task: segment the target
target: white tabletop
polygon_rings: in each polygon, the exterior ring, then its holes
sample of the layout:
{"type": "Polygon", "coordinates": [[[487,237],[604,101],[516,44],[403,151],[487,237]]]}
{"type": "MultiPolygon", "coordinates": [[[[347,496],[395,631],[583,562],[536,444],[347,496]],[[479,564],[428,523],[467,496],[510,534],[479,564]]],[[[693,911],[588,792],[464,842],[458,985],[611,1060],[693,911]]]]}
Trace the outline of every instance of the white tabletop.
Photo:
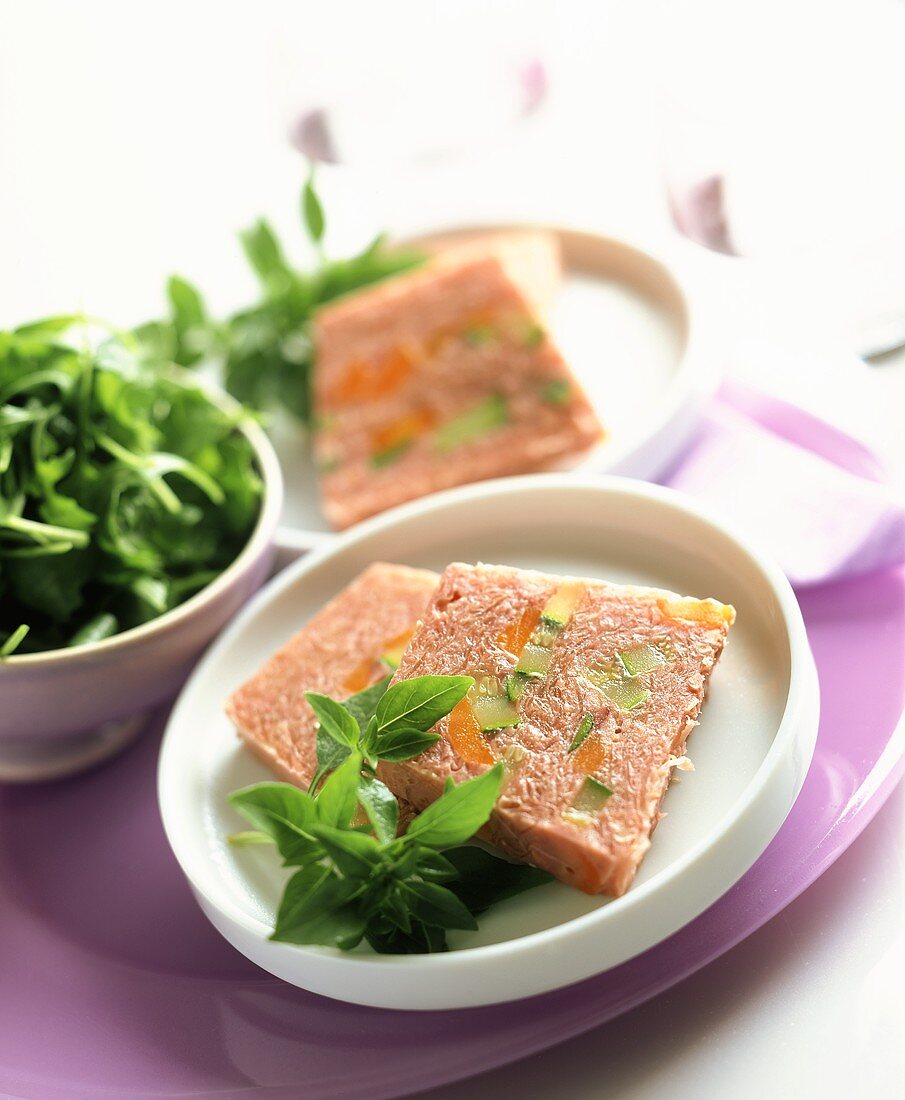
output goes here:
{"type": "MultiPolygon", "coordinates": [[[[456,168],[414,170],[404,190],[405,171],[324,173],[336,240],[375,227],[380,216],[399,234],[443,220],[537,216],[663,242],[670,232],[662,191],[662,133],[653,120],[655,54],[649,40],[663,5],[498,3],[490,20],[487,6],[458,2],[453,28],[428,4],[125,4],[95,0],[69,6],[35,1],[0,13],[0,326],[55,311],[87,310],[128,324],[159,312],[163,278],[174,269],[198,280],[218,309],[240,303],[253,287],[232,233],[265,212],[293,239],[301,161],[285,144],[287,124],[310,84],[334,91],[365,46],[379,59],[390,40],[410,48],[413,20],[433,50],[499,42],[542,47],[552,78],[549,111],[518,136],[456,168]]],[[[671,991],[604,1028],[514,1066],[434,1094],[445,1098],[493,1095],[695,1099],[706,1095],[843,1097],[897,1092],[905,1075],[905,920],[905,792],[900,788],[861,838],[812,889],[748,941],[671,991]]],[[[900,487],[905,485],[905,353],[869,368],[832,336],[832,318],[805,286],[795,294],[772,263],[729,260],[685,246],[738,332],[796,350],[791,371],[788,356],[727,356],[728,371],[810,408],[858,435],[882,454],[900,487]]],[[[667,49],[676,55],[703,31],[693,22],[669,31],[667,49]]]]}

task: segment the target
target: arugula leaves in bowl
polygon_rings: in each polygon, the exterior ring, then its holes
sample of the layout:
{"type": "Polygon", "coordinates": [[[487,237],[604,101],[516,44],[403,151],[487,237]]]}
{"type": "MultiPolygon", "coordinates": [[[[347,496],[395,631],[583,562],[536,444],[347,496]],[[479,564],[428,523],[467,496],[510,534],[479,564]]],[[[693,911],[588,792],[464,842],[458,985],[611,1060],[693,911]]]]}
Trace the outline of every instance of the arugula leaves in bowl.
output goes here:
{"type": "Polygon", "coordinates": [[[201,387],[177,374],[150,370],[137,358],[130,338],[108,334],[94,343],[77,317],[57,317],[0,332],[0,656],[48,651],[98,641],[160,616],[212,581],[236,558],[250,536],[261,507],[262,485],[251,441],[240,430],[244,413],[216,401],[201,387]]]}

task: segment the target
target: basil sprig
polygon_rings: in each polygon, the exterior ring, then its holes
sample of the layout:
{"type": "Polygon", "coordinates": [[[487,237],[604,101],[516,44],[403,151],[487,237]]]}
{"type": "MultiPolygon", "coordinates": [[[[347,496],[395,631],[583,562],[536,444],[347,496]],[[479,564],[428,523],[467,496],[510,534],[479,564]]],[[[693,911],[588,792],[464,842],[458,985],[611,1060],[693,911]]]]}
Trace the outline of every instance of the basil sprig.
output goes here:
{"type": "Polygon", "coordinates": [[[257,409],[281,407],[308,426],[312,420],[310,381],[313,358],[311,319],[317,308],[337,298],[420,264],[424,257],[410,250],[388,249],[381,234],[358,254],[339,260],[327,260],[322,247],[327,218],[314,187],[313,175],[309,175],[301,193],[300,210],[305,233],[316,256],[316,265],[308,271],[298,270],[289,260],[272,226],[263,218],[240,234],[240,242],[261,286],[260,300],[220,321],[209,314],[200,292],[189,281],[174,275],[167,284],[168,317],[141,325],[135,332],[151,361],[192,366],[204,360],[219,365],[226,389],[241,402],[257,409]]]}
{"type": "Polygon", "coordinates": [[[457,786],[450,777],[441,796],[411,821],[403,835],[397,835],[399,808],[394,794],[376,777],[377,762],[409,760],[439,739],[430,729],[464,697],[473,682],[468,676],[430,676],[401,681],[388,688],[389,678],[341,702],[312,692],[306,695],[319,720],[317,743],[318,770],[308,792],[286,783],[260,783],[232,793],[229,800],[254,828],[234,836],[235,844],[274,842],[286,866],[299,868],[286,885],[271,938],[284,943],[327,945],[350,951],[364,940],[379,953],[417,953],[447,950],[447,930],[478,928],[475,917],[497,901],[550,880],[547,874],[532,867],[506,862],[475,846],[462,847],[488,820],[505,778],[501,763],[457,786]]]}

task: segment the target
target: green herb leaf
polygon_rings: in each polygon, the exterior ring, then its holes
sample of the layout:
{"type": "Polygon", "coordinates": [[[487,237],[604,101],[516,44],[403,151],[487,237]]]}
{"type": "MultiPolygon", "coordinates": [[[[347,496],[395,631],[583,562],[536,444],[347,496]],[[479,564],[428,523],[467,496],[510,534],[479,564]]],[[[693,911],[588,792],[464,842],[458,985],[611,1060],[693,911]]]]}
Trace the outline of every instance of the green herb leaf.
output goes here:
{"type": "Polygon", "coordinates": [[[274,840],[272,836],[257,830],[249,830],[228,835],[227,840],[230,845],[237,847],[262,845],[263,844],[270,845],[274,844],[274,840]]]}
{"type": "Polygon", "coordinates": [[[358,724],[355,719],[343,705],[326,696],[313,692],[306,692],[305,697],[315,714],[323,731],[335,741],[350,748],[355,748],[358,743],[360,732],[358,724]]]}
{"type": "Polygon", "coordinates": [[[373,685],[347,698],[341,702],[341,706],[354,718],[362,732],[366,729],[371,719],[375,715],[378,703],[389,685],[392,676],[388,676],[373,685]]]}
{"type": "Polygon", "coordinates": [[[328,855],[342,875],[349,878],[366,879],[372,872],[380,860],[381,847],[378,840],[363,833],[318,824],[314,831],[328,855]]]}
{"type": "Polygon", "coordinates": [[[234,792],[229,796],[230,804],[258,830],[273,838],[285,864],[303,863],[319,852],[320,846],[313,838],[311,828],[317,823],[318,817],[314,799],[291,784],[270,782],[252,785],[234,792]]]}
{"type": "Polygon", "coordinates": [[[378,740],[384,738],[398,730],[428,730],[451,711],[465,696],[474,682],[471,676],[425,676],[407,680],[402,680],[391,686],[380,699],[376,711],[378,740]]]}
{"type": "Polygon", "coordinates": [[[383,236],[378,236],[361,252],[345,259],[326,261],[320,252],[326,219],[311,176],[301,192],[302,219],[312,241],[318,246],[318,266],[308,273],[292,269],[272,227],[263,219],[240,235],[243,248],[262,285],[261,299],[220,322],[207,317],[200,295],[184,279],[170,286],[170,317],[140,326],[133,334],[145,359],[159,366],[173,360],[188,366],[207,357],[220,367],[226,388],[239,400],[258,409],[277,405],[310,426],[313,410],[310,388],[313,354],[310,327],[315,309],[341,296],[417,266],[425,257],[413,252],[387,249],[383,236]]]}
{"type": "Polygon", "coordinates": [[[314,187],[314,173],[313,167],[303,188],[302,203],[303,219],[309,235],[314,243],[320,244],[324,235],[325,223],[325,218],[322,206],[314,187]]]}
{"type": "Polygon", "coordinates": [[[306,794],[286,784],[260,784],[235,793],[230,800],[258,830],[232,837],[236,844],[277,843],[286,863],[303,867],[288,883],[279,907],[273,938],[284,942],[327,944],[349,951],[365,938],[374,951],[404,954],[447,950],[446,929],[476,929],[474,914],[499,899],[548,879],[543,873],[503,863],[480,849],[456,849],[486,822],[501,788],[504,772],[501,764],[457,787],[450,778],[441,797],[412,821],[405,835],[397,838],[399,804],[362,756],[378,746],[386,759],[404,759],[438,737],[406,722],[433,723],[463,698],[473,680],[469,677],[425,677],[399,683],[399,692],[382,684],[350,698],[343,707],[323,695],[308,696],[322,723],[318,741],[319,768],[322,773],[339,760],[316,795],[306,794]],[[354,816],[360,804],[369,824],[354,816]],[[349,745],[355,725],[356,748],[349,745]]]}
{"type": "Polygon", "coordinates": [[[552,875],[528,864],[512,863],[492,855],[474,844],[445,850],[444,858],[454,870],[453,880],[449,885],[449,889],[454,892],[472,914],[479,915],[498,902],[540,885],[553,881],[552,875]]]}
{"type": "Polygon", "coordinates": [[[322,728],[318,728],[316,739],[316,748],[317,770],[309,787],[309,793],[314,793],[325,775],[339,767],[352,751],[345,744],[336,741],[322,728]]]}
{"type": "Polygon", "coordinates": [[[412,921],[408,933],[395,929],[385,930],[367,929],[366,939],[375,952],[386,954],[414,954],[444,952],[448,950],[445,929],[423,924],[419,921],[412,921]]]}
{"type": "Polygon", "coordinates": [[[410,824],[405,835],[407,842],[416,841],[420,844],[440,849],[462,844],[473,836],[487,821],[499,796],[504,776],[504,770],[502,764],[496,764],[482,775],[466,781],[445,791],[443,795],[418,815],[410,824]]]}
{"type": "Polygon", "coordinates": [[[330,774],[316,798],[316,809],[318,821],[323,824],[343,828],[348,827],[357,806],[359,777],[363,761],[360,752],[352,751],[343,763],[330,774]]]}
{"type": "Polygon", "coordinates": [[[107,612],[103,612],[91,619],[73,635],[68,644],[72,646],[95,643],[116,634],[118,627],[118,621],[115,616],[107,612]]]}
{"type": "Polygon", "coordinates": [[[419,755],[439,740],[440,735],[436,733],[424,732],[418,729],[406,727],[395,727],[384,733],[378,733],[365,744],[375,758],[389,762],[401,762],[419,755]]]}
{"type": "Polygon", "coordinates": [[[379,841],[388,842],[394,838],[397,830],[399,810],[397,800],[390,790],[376,777],[364,774],[359,778],[358,799],[365,812],[379,841]]]}
{"type": "Polygon", "coordinates": [[[411,880],[405,883],[404,891],[411,911],[417,919],[426,924],[448,929],[477,930],[478,924],[467,908],[451,890],[434,882],[420,882],[416,880],[411,880]]]}
{"type": "Polygon", "coordinates": [[[424,880],[443,882],[456,878],[458,874],[456,868],[445,855],[431,848],[415,845],[413,849],[417,873],[424,880]]]}
{"type": "Polygon", "coordinates": [[[172,308],[175,322],[180,330],[186,331],[193,326],[203,325],[206,319],[204,304],[200,294],[194,286],[179,275],[174,275],[169,278],[167,285],[167,295],[172,308]]]}
{"type": "Polygon", "coordinates": [[[264,284],[269,287],[277,280],[281,281],[287,277],[289,270],[276,235],[267,221],[261,218],[256,224],[240,234],[240,240],[250,263],[264,284]]]}
{"type": "Polygon", "coordinates": [[[326,945],[349,950],[360,942],[365,930],[365,923],[353,901],[359,888],[354,881],[335,877],[329,870],[317,864],[298,871],[287,883],[278,911],[272,940],[290,943],[326,945]]]}

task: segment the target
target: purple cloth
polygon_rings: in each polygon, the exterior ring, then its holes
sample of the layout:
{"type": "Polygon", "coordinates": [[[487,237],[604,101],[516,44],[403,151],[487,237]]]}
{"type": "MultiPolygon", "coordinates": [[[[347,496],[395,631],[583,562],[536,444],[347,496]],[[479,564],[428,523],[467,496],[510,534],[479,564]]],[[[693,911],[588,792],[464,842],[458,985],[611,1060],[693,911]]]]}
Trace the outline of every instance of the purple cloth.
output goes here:
{"type": "Polygon", "coordinates": [[[875,458],[857,441],[803,410],[732,382],[722,387],[690,447],[662,480],[700,500],[729,524],[772,552],[794,585],[803,586],[866,573],[905,562],[905,508],[898,495],[882,483],[883,474],[875,458]]]}

